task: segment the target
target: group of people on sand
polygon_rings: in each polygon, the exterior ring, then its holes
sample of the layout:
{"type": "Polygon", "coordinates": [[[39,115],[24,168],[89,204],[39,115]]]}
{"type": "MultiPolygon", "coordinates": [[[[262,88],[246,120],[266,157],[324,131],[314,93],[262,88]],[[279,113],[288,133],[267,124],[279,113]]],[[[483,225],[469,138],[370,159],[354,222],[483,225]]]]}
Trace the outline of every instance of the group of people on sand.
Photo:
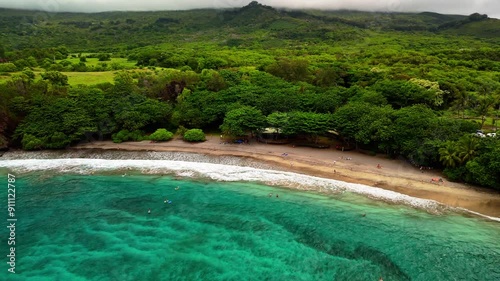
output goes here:
{"type": "Polygon", "coordinates": [[[439,183],[437,184],[441,183],[444,183],[443,179],[441,178],[431,178],[430,182],[433,183],[439,183]]]}
{"type": "MultiPolygon", "coordinates": [[[[166,203],[170,204],[173,202],[167,198],[164,200],[164,204],[168,204],[166,203]]],[[[178,185],[175,189],[176,191],[180,189],[180,188],[178,185]]],[[[148,214],[151,214],[151,209],[148,209],[148,214]]]]}

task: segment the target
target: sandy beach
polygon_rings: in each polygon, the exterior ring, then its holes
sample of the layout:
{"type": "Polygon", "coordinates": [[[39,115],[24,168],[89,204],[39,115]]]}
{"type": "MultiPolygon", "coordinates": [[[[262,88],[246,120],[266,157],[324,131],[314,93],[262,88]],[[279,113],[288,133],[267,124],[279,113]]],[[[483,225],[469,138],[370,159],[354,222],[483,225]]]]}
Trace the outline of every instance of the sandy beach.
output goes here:
{"type": "Polygon", "coordinates": [[[102,141],[77,145],[74,149],[98,149],[136,151],[156,151],[187,152],[218,156],[229,156],[244,157],[263,162],[280,170],[286,170],[298,173],[379,187],[415,197],[434,200],[449,206],[465,208],[472,211],[495,217],[500,217],[500,193],[459,183],[453,183],[446,180],[442,183],[433,183],[430,179],[443,177],[440,172],[432,170],[422,171],[403,161],[389,159],[384,156],[370,156],[351,151],[340,151],[332,148],[322,149],[303,147],[294,147],[290,145],[275,145],[258,143],[253,141],[248,144],[229,144],[222,142],[218,136],[208,136],[206,142],[200,143],[189,143],[176,139],[163,143],[152,143],[148,141],[116,144],[110,141],[102,141]]]}

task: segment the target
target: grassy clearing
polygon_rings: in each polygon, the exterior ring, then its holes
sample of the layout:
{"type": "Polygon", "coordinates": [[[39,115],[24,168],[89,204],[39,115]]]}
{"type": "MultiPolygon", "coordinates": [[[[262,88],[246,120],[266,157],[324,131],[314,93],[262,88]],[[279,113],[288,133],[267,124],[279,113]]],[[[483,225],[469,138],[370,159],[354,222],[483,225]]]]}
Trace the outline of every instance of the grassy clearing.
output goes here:
{"type": "MultiPolygon", "coordinates": [[[[486,119],[484,125],[485,126],[494,126],[494,118],[492,117],[486,117],[486,119]]],[[[482,120],[480,117],[471,117],[466,119],[471,120],[472,120],[480,124],[481,124],[482,120]]]]}
{"type": "MultiPolygon", "coordinates": [[[[113,58],[109,61],[104,61],[100,62],[97,58],[87,58],[85,64],[88,66],[96,66],[100,64],[107,64],[108,66],[115,63],[120,65],[126,68],[134,68],[137,62],[133,61],[128,61],[127,58],[113,58]]],[[[80,60],[79,58],[68,58],[64,61],[68,61],[73,64],[77,64],[81,61],[80,60]]],[[[63,60],[58,60],[57,63],[58,63],[63,60]]]]}
{"type": "MultiPolygon", "coordinates": [[[[116,71],[112,71],[92,72],[60,72],[68,77],[68,83],[71,85],[77,85],[81,84],[88,85],[94,85],[107,82],[113,83],[115,75],[120,70],[116,71]]],[[[19,72],[13,72],[8,75],[4,75],[0,74],[0,83],[4,83],[12,79],[16,75],[22,74],[19,72]]],[[[34,71],[35,75],[35,80],[42,79],[41,74],[45,71],[34,71]]],[[[151,70],[147,69],[134,69],[133,72],[151,72],[151,70]]],[[[158,70],[162,70],[160,67],[158,70]]]]}
{"type": "MultiPolygon", "coordinates": [[[[71,85],[76,85],[80,84],[91,85],[108,82],[113,83],[116,72],[117,73],[121,71],[104,71],[102,72],[60,72],[68,76],[68,83],[71,85]]],[[[133,72],[147,72],[151,70],[135,69],[134,68],[133,72]]]]}
{"type": "Polygon", "coordinates": [[[112,83],[115,75],[116,71],[108,71],[104,72],[61,72],[68,76],[68,83],[71,85],[76,85],[80,84],[91,85],[108,82],[112,83]]]}
{"type": "MultiPolygon", "coordinates": [[[[487,132],[496,130],[500,124],[500,120],[496,119],[496,117],[493,117],[489,116],[491,117],[486,117],[485,123],[481,129],[487,131],[487,132]]],[[[481,125],[482,121],[481,117],[472,117],[466,116],[468,117],[464,118],[463,119],[461,115],[457,116],[456,114],[448,114],[449,117],[452,118],[467,120],[475,122],[481,125]]]]}
{"type": "MultiPolygon", "coordinates": [[[[68,83],[71,85],[76,85],[80,84],[91,85],[108,82],[112,83],[115,75],[116,71],[107,71],[103,72],[60,72],[68,76],[68,83]]],[[[13,72],[10,76],[0,75],[0,83],[4,83],[10,80],[14,76],[22,72],[13,72]]],[[[43,72],[35,72],[35,80],[42,79],[41,74],[43,72]]]]}

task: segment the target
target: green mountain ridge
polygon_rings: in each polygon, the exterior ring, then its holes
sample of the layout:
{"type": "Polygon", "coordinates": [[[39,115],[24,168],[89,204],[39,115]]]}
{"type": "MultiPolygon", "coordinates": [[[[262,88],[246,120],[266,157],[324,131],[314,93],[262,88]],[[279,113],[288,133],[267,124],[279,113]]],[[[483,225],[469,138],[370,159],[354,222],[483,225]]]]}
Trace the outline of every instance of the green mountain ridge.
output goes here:
{"type": "Polygon", "coordinates": [[[500,32],[500,20],[484,18],[469,19],[473,16],[448,15],[426,12],[416,14],[406,13],[384,13],[341,10],[337,11],[277,9],[254,2],[242,8],[217,10],[213,9],[203,9],[183,11],[125,12],[83,13],[48,13],[36,11],[0,9],[0,33],[4,39],[3,44],[9,49],[19,49],[39,47],[53,47],[64,45],[75,50],[87,50],[92,47],[105,48],[118,45],[128,49],[146,45],[156,44],[167,41],[177,40],[204,39],[211,40],[215,38],[228,39],[227,34],[238,37],[258,32],[266,32],[272,37],[278,39],[292,39],[296,40],[315,38],[323,40],[341,40],[345,37],[351,40],[357,38],[359,34],[365,31],[378,31],[425,32],[482,38],[490,40],[498,40],[500,32]],[[130,44],[130,37],[134,37],[135,44],[130,44]],[[352,36],[345,36],[341,34],[355,34],[352,36]]]}

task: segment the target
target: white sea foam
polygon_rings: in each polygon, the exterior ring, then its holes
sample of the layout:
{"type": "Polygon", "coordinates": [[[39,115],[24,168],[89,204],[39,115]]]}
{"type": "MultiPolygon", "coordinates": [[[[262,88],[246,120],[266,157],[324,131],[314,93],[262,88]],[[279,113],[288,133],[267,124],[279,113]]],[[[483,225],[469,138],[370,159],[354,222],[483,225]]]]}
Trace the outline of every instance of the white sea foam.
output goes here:
{"type": "Polygon", "coordinates": [[[0,161],[0,167],[8,168],[20,172],[40,171],[49,170],[61,172],[87,174],[102,171],[112,171],[128,169],[132,169],[149,174],[166,174],[171,173],[183,177],[198,177],[207,178],[217,181],[243,181],[260,182],[268,185],[292,187],[299,189],[338,192],[346,191],[396,203],[401,203],[428,210],[435,211],[442,210],[444,206],[433,200],[420,199],[399,193],[375,187],[310,176],[283,171],[269,170],[241,166],[194,162],[162,160],[118,160],[73,158],[71,159],[29,159],[0,161]]]}
{"type": "Polygon", "coordinates": [[[463,208],[458,207],[454,209],[467,213],[470,213],[475,215],[481,217],[498,222],[500,222],[500,218],[496,217],[494,217],[486,215],[476,212],[463,208]]]}

